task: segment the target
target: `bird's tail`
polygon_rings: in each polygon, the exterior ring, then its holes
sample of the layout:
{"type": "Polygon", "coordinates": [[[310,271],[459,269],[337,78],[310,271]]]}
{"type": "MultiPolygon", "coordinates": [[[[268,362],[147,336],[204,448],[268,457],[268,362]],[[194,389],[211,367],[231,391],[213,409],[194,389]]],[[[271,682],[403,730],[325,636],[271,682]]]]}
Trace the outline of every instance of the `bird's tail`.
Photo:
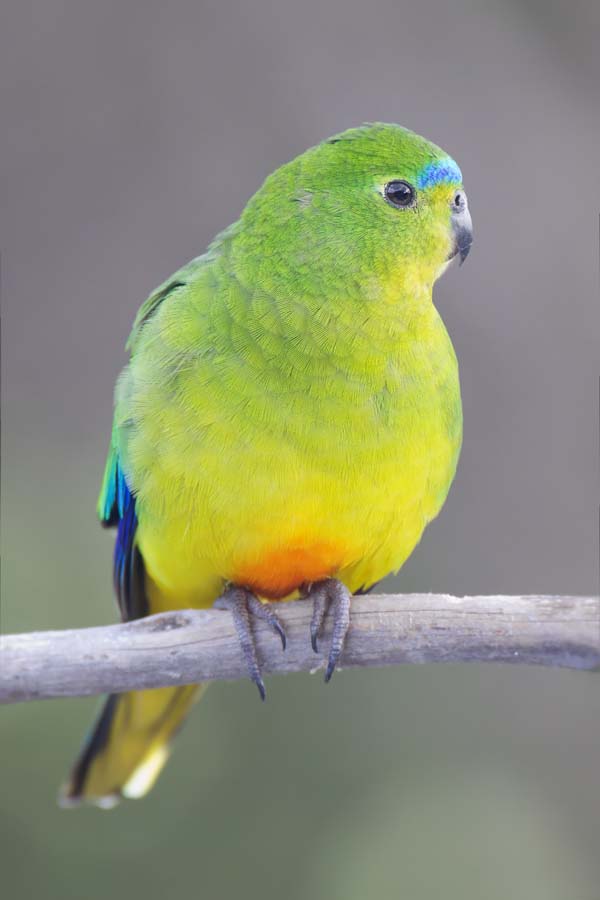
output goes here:
{"type": "Polygon", "coordinates": [[[60,790],[59,803],[65,807],[88,803],[107,808],[113,806],[123,797],[134,798],[141,797],[150,790],[169,756],[171,740],[179,729],[192,705],[199,697],[205,685],[193,685],[181,687],[157,689],[110,695],[77,760],[66,785],[60,790]]]}

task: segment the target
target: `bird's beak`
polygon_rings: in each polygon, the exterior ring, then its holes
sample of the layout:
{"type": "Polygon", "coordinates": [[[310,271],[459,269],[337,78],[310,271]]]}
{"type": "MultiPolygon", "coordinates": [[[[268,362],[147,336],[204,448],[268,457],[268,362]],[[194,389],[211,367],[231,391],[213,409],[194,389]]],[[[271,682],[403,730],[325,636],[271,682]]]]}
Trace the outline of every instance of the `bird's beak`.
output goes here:
{"type": "Polygon", "coordinates": [[[464,262],[470,250],[473,240],[472,221],[464,191],[459,191],[455,197],[452,208],[452,214],[451,218],[454,241],[453,248],[449,258],[452,259],[458,254],[460,258],[460,266],[464,262]]]}

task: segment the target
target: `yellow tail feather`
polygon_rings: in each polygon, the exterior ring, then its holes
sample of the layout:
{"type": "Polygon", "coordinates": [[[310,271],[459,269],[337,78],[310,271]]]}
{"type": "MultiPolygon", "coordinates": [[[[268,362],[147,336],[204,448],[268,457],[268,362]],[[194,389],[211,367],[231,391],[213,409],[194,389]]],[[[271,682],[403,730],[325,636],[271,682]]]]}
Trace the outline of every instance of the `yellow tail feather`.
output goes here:
{"type": "Polygon", "coordinates": [[[171,740],[181,725],[190,708],[204,690],[204,684],[175,688],[162,688],[110,696],[73,769],[69,781],[61,790],[59,801],[63,806],[73,806],[82,803],[90,803],[105,808],[113,807],[122,797],[139,798],[150,790],[169,756],[171,740]]]}

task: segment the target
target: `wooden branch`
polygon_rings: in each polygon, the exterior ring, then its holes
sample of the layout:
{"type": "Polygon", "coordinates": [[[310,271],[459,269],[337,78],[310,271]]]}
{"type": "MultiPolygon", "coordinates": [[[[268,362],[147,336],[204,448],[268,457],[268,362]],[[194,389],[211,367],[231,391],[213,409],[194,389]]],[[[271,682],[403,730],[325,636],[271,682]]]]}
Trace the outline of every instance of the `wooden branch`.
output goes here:
{"type": "MultiPolygon", "coordinates": [[[[521,596],[480,596],[460,598],[444,595],[357,596],[353,601],[351,625],[342,659],[343,667],[435,662],[503,662],[589,669],[600,668],[599,600],[592,597],[521,596]]],[[[0,702],[6,703],[38,699],[85,695],[245,677],[246,673],[230,613],[210,609],[164,613],[125,624],[65,631],[56,631],[11,635],[0,638],[0,702]]],[[[326,628],[318,657],[312,651],[309,639],[310,601],[297,601],[281,604],[278,612],[288,634],[288,649],[283,652],[278,638],[261,623],[255,623],[258,654],[265,674],[308,671],[323,667],[331,631],[326,628]]]]}

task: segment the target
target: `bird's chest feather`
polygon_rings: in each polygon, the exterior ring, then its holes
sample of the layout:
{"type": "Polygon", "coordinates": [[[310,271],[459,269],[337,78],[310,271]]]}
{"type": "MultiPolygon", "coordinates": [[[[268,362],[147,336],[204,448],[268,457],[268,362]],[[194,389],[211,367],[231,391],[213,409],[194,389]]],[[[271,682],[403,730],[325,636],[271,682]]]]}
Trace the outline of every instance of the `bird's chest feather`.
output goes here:
{"type": "Polygon", "coordinates": [[[307,412],[304,420],[313,422],[308,432],[288,428],[282,431],[280,444],[266,454],[272,464],[264,467],[258,454],[254,473],[259,509],[268,513],[255,516],[256,506],[246,509],[251,536],[234,570],[237,579],[281,596],[304,573],[303,581],[313,581],[339,571],[348,571],[353,589],[400,566],[418,541],[425,525],[437,514],[445,498],[455,470],[461,435],[458,380],[448,371],[441,380],[430,370],[425,377],[417,373],[390,381],[375,393],[367,389],[336,403],[334,390],[330,388],[322,403],[315,402],[312,416],[307,412]],[[358,579],[350,572],[361,572],[367,559],[371,564],[358,579]]]}
{"type": "Polygon", "coordinates": [[[412,341],[407,351],[391,354],[388,366],[362,373],[342,360],[320,368],[303,367],[286,379],[277,371],[269,378],[248,368],[242,378],[232,365],[197,373],[203,389],[197,393],[188,388],[178,405],[161,404],[161,421],[155,420],[154,452],[141,481],[141,538],[149,567],[177,570],[183,580],[193,579],[200,562],[227,579],[251,586],[263,596],[284,597],[301,584],[335,573],[345,573],[353,590],[401,565],[443,503],[454,473],[461,440],[460,396],[455,355],[443,327],[425,340],[412,341]]]}

